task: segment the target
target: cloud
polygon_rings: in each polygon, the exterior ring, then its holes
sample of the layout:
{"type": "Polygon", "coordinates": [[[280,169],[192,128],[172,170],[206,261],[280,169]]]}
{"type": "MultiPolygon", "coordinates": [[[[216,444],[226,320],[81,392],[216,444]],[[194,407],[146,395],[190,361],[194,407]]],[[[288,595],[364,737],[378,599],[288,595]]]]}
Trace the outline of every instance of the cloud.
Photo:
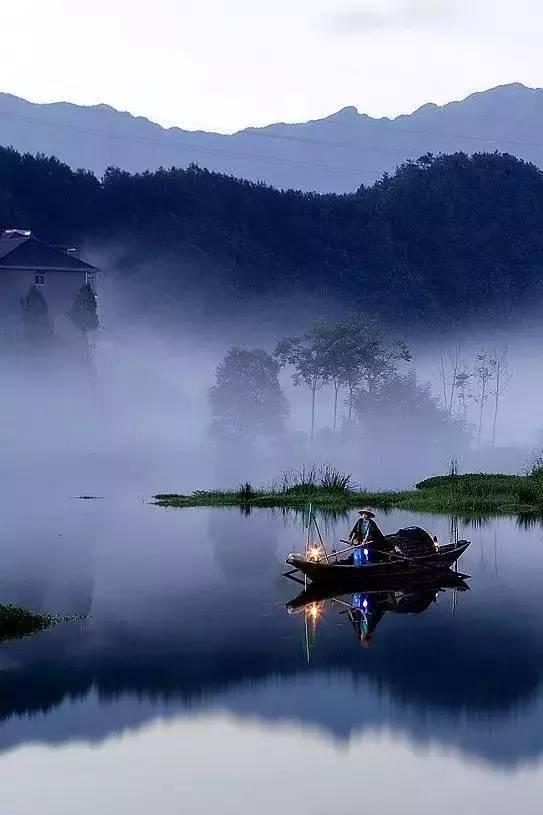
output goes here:
{"type": "Polygon", "coordinates": [[[357,34],[382,30],[403,29],[428,25],[448,20],[452,17],[455,9],[452,0],[409,0],[386,5],[382,2],[374,5],[362,4],[327,15],[325,22],[327,30],[332,33],[341,35],[350,34],[357,34]]]}

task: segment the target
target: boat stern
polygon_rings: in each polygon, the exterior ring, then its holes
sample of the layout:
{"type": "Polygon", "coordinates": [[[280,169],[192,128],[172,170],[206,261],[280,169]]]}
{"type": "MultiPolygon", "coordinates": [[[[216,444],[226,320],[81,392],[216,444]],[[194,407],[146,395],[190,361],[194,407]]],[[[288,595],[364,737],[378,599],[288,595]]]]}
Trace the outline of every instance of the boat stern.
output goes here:
{"type": "Polygon", "coordinates": [[[308,563],[308,559],[305,555],[296,553],[292,553],[287,556],[286,561],[287,565],[291,566],[295,568],[300,568],[300,565],[304,565],[308,563]]]}

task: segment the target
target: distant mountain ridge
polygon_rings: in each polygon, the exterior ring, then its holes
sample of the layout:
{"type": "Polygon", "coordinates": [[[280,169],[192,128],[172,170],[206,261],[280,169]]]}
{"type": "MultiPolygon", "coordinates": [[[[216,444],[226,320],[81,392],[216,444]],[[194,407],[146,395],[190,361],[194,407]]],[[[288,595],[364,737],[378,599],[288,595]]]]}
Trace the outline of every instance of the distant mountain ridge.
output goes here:
{"type": "Polygon", "coordinates": [[[136,117],[103,104],[87,107],[64,102],[35,104],[6,93],[0,93],[0,146],[12,146],[22,152],[53,154],[74,168],[84,167],[101,176],[109,165],[134,172],[172,166],[185,167],[192,163],[217,171],[279,187],[321,192],[351,192],[380,178],[385,172],[391,173],[404,161],[427,153],[482,152],[495,150],[511,153],[543,167],[543,106],[543,89],[533,89],[515,83],[472,94],[464,100],[443,105],[426,104],[414,112],[391,119],[374,119],[352,107],[346,107],[325,118],[297,124],[278,123],[259,128],[247,128],[231,135],[163,127],[143,117],[136,117]]]}

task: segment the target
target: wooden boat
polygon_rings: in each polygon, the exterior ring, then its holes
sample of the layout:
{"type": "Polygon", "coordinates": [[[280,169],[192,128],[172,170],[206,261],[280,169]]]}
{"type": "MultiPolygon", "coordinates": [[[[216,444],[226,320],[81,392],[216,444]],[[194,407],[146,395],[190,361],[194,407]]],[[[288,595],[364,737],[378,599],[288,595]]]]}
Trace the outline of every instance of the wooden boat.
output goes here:
{"type": "Polygon", "coordinates": [[[456,543],[440,546],[434,551],[408,557],[393,553],[389,560],[357,566],[348,561],[335,561],[333,554],[328,560],[323,556],[314,559],[303,554],[291,553],[285,561],[294,570],[298,570],[312,581],[347,581],[356,586],[370,584],[376,581],[393,583],[399,579],[425,575],[436,577],[449,571],[470,545],[471,541],[461,540],[456,543]]]}

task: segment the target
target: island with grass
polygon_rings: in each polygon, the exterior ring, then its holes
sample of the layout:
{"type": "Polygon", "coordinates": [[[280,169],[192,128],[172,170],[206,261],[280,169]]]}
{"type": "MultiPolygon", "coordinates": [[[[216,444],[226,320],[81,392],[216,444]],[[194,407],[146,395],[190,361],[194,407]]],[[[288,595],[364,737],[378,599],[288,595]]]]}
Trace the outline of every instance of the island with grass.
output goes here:
{"type": "Polygon", "coordinates": [[[312,468],[283,476],[279,482],[267,488],[254,488],[249,482],[231,490],[196,491],[189,495],[179,494],[159,494],[153,497],[156,504],[163,507],[184,508],[194,507],[289,508],[295,509],[305,507],[311,502],[315,509],[339,511],[366,505],[383,511],[395,509],[416,512],[463,515],[543,515],[543,469],[538,468],[523,475],[470,473],[466,474],[451,473],[447,475],[431,477],[416,484],[413,489],[398,491],[368,491],[352,483],[351,477],[340,473],[331,466],[312,468]]]}
{"type": "Polygon", "coordinates": [[[70,622],[84,619],[84,615],[58,615],[34,611],[11,604],[0,604],[0,643],[24,638],[51,628],[62,622],[70,622]]]}
{"type": "Polygon", "coordinates": [[[10,604],[0,604],[0,642],[5,641],[22,638],[47,629],[57,624],[61,620],[57,616],[44,613],[31,611],[27,609],[10,604]]]}

